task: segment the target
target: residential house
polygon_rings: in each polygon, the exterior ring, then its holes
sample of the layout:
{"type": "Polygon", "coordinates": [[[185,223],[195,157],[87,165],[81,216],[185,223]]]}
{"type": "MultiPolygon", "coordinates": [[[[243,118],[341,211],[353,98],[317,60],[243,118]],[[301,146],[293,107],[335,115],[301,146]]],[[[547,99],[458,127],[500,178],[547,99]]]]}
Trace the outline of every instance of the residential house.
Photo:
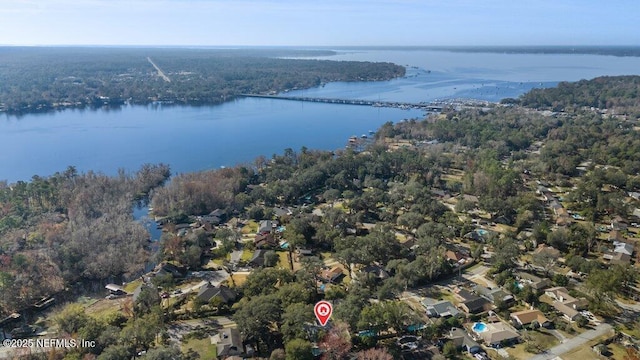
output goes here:
{"type": "Polygon", "coordinates": [[[552,283],[550,279],[546,278],[542,278],[535,282],[531,282],[530,287],[531,285],[531,288],[537,291],[543,290],[547,288],[551,287],[552,283]]]}
{"type": "Polygon", "coordinates": [[[554,198],[555,199],[551,200],[550,207],[553,211],[556,216],[560,215],[559,212],[562,209],[564,209],[562,205],[554,198]]]}
{"type": "Polygon", "coordinates": [[[560,257],[560,251],[551,246],[548,246],[544,244],[540,244],[534,251],[534,254],[539,255],[544,255],[556,259],[560,257]]]}
{"type": "Polygon", "coordinates": [[[219,208],[217,208],[208,214],[209,216],[213,216],[217,217],[221,219],[225,219],[226,217],[226,212],[223,210],[219,208]]]}
{"type": "Polygon", "coordinates": [[[258,230],[257,233],[262,234],[270,233],[272,231],[273,227],[273,222],[270,220],[262,220],[259,224],[258,230]]]}
{"type": "Polygon", "coordinates": [[[363,274],[368,277],[373,278],[380,281],[384,280],[390,277],[389,273],[383,268],[377,264],[373,264],[360,269],[360,273],[363,274]]]}
{"type": "Polygon", "coordinates": [[[163,276],[169,274],[175,278],[182,278],[186,276],[187,272],[186,268],[174,265],[173,263],[164,262],[156,266],[155,271],[156,276],[163,276]]]}
{"type": "Polygon", "coordinates": [[[470,314],[475,314],[490,310],[492,308],[491,304],[488,300],[470,292],[463,289],[458,291],[456,295],[461,299],[459,306],[461,309],[470,314]]]}
{"type": "Polygon", "coordinates": [[[626,239],[625,238],[620,230],[611,230],[608,235],[607,240],[615,242],[622,242],[626,239]]]}
{"type": "Polygon", "coordinates": [[[216,344],[217,350],[217,355],[218,359],[225,359],[232,356],[239,356],[244,354],[244,349],[241,337],[240,331],[235,328],[222,328],[219,333],[212,337],[211,341],[216,344]]]}
{"type": "Polygon", "coordinates": [[[612,230],[618,230],[622,231],[623,230],[627,230],[628,226],[626,222],[626,220],[619,216],[615,216],[612,220],[610,226],[612,230]]]}
{"type": "Polygon", "coordinates": [[[453,265],[455,267],[460,266],[466,263],[468,259],[468,257],[458,251],[447,250],[445,253],[445,257],[449,263],[453,265]]]}
{"type": "Polygon", "coordinates": [[[321,271],[319,275],[320,280],[326,283],[332,283],[334,284],[340,282],[346,276],[343,272],[342,268],[341,268],[337,266],[330,269],[326,269],[321,271]]]}
{"type": "Polygon", "coordinates": [[[568,290],[564,287],[553,287],[545,290],[545,295],[546,295],[552,298],[557,301],[564,302],[570,301],[569,302],[576,300],[573,296],[569,295],[568,290]]]}
{"type": "Polygon", "coordinates": [[[472,354],[479,353],[483,351],[480,345],[475,341],[473,339],[467,332],[460,328],[452,328],[450,331],[449,337],[457,347],[467,351],[472,354]]]}
{"type": "Polygon", "coordinates": [[[529,284],[534,290],[538,291],[546,288],[551,287],[551,281],[546,278],[541,278],[535,275],[525,272],[516,272],[516,276],[520,281],[521,284],[529,284]]]}
{"type": "Polygon", "coordinates": [[[513,303],[514,299],[513,295],[510,294],[500,288],[490,289],[486,287],[480,285],[476,285],[473,289],[479,295],[490,301],[491,303],[495,303],[497,301],[501,301],[507,304],[513,303]]]}
{"type": "Polygon", "coordinates": [[[549,288],[545,290],[545,295],[546,295],[552,298],[557,301],[564,302],[569,301],[573,301],[576,299],[570,295],[569,296],[568,290],[564,287],[552,287],[554,288],[549,288]]]}
{"type": "Polygon", "coordinates": [[[249,266],[256,267],[264,267],[265,265],[265,258],[266,250],[260,249],[256,250],[255,250],[253,255],[251,259],[248,263],[249,266]]]}
{"type": "Polygon", "coordinates": [[[613,252],[618,253],[622,253],[630,256],[633,254],[634,250],[634,244],[616,241],[613,242],[614,248],[613,252]]]}
{"type": "Polygon", "coordinates": [[[488,231],[483,229],[477,229],[475,230],[470,232],[464,235],[464,238],[470,239],[479,242],[483,242],[486,240],[485,238],[488,233],[488,231]]]}
{"type": "Polygon", "coordinates": [[[106,289],[109,290],[110,295],[114,295],[119,296],[128,294],[124,290],[122,286],[110,283],[105,286],[106,289]]]}
{"type": "Polygon", "coordinates": [[[520,336],[516,330],[504,323],[500,322],[490,323],[486,324],[486,331],[481,332],[478,334],[484,341],[487,346],[495,347],[507,344],[517,343],[520,336]]]}
{"type": "Polygon", "coordinates": [[[412,236],[407,236],[407,239],[403,242],[401,242],[401,246],[402,246],[407,249],[411,250],[415,250],[418,247],[416,238],[412,236]]]}
{"type": "Polygon", "coordinates": [[[626,265],[630,264],[631,260],[631,256],[620,252],[617,253],[609,254],[602,255],[604,260],[608,260],[610,264],[615,265],[626,265]]]}
{"type": "Polygon", "coordinates": [[[448,197],[448,193],[444,190],[436,188],[431,188],[430,191],[432,194],[439,198],[443,198],[448,197]]]}
{"type": "Polygon", "coordinates": [[[213,298],[218,297],[223,304],[228,304],[236,300],[237,295],[235,291],[223,285],[219,286],[213,286],[210,282],[200,287],[197,297],[196,298],[200,300],[205,303],[209,303],[213,298]]]}
{"type": "Polygon", "coordinates": [[[202,215],[204,216],[199,216],[198,215],[197,220],[201,226],[203,226],[209,230],[214,226],[218,225],[221,223],[221,219],[219,217],[210,215],[202,215]]]}
{"type": "Polygon", "coordinates": [[[274,207],[273,209],[275,216],[279,218],[292,215],[292,211],[288,208],[280,207],[274,207]]]}
{"type": "Polygon", "coordinates": [[[510,316],[515,323],[520,326],[525,326],[529,325],[535,321],[541,326],[546,328],[552,325],[551,321],[545,317],[545,315],[539,310],[526,310],[522,311],[516,312],[510,314],[510,316]]]}
{"type": "Polygon", "coordinates": [[[475,204],[477,204],[479,203],[479,199],[477,196],[465,194],[461,197],[463,197],[463,199],[469,202],[471,202],[475,204]]]}
{"type": "Polygon", "coordinates": [[[571,224],[573,220],[566,210],[566,209],[562,208],[563,211],[558,210],[558,215],[556,219],[556,225],[561,226],[566,226],[571,224]]]}
{"type": "Polygon", "coordinates": [[[255,236],[254,241],[255,246],[257,249],[272,248],[277,247],[279,243],[278,242],[274,235],[270,233],[259,233],[255,236]]]}
{"type": "Polygon", "coordinates": [[[567,320],[572,322],[580,315],[579,311],[563,303],[558,301],[553,301],[552,305],[556,310],[563,314],[563,315],[567,320]]]}
{"type": "Polygon", "coordinates": [[[460,314],[460,313],[450,301],[443,300],[439,301],[434,299],[428,298],[424,300],[423,299],[422,304],[425,308],[428,316],[433,317],[454,317],[460,314]]]}
{"type": "Polygon", "coordinates": [[[314,251],[310,249],[301,248],[297,248],[296,251],[296,257],[299,262],[301,258],[307,257],[314,256],[314,251]]]}
{"type": "Polygon", "coordinates": [[[589,303],[583,298],[577,299],[570,295],[568,293],[567,289],[563,287],[555,287],[544,290],[546,295],[556,300],[552,304],[555,308],[565,316],[568,320],[573,321],[579,314],[579,310],[584,310],[589,303]]]}

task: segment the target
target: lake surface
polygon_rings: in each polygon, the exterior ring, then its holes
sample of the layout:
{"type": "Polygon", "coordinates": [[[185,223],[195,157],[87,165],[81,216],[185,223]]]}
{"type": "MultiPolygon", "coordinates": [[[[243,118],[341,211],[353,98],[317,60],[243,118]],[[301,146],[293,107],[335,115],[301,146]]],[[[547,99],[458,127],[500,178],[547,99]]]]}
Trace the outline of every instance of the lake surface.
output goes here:
{"type": "MultiPolygon", "coordinates": [[[[270,156],[287,148],[298,150],[303,146],[314,149],[333,150],[344,147],[349,136],[364,134],[386,122],[424,116],[422,111],[262,99],[240,99],[223,105],[203,107],[165,106],[129,106],[118,109],[72,110],[43,114],[31,114],[19,117],[0,115],[0,178],[12,182],[29,179],[35,174],[46,176],[74,164],[80,171],[92,170],[114,175],[119,167],[134,172],[142,163],[169,163],[174,173],[194,171],[251,162],[258,155],[270,156]]],[[[338,55],[322,58],[337,60],[387,61],[409,66],[406,77],[384,82],[352,83],[331,83],[319,88],[288,92],[288,95],[415,102],[447,98],[474,98],[497,101],[505,97],[516,97],[532,88],[553,86],[560,81],[571,81],[605,75],[640,74],[640,58],[588,55],[467,53],[440,51],[402,50],[339,51],[338,55]]]]}

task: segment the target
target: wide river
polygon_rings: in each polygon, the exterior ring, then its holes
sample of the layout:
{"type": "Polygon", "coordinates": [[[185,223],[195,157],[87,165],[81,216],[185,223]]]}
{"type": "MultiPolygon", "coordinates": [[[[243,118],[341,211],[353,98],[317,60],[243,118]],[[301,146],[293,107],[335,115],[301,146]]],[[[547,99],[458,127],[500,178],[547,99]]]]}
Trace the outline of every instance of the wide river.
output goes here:
{"type": "MultiPolygon", "coordinates": [[[[11,182],[30,179],[34,174],[46,176],[72,165],[81,171],[93,170],[113,175],[120,168],[133,171],[143,163],[169,163],[174,173],[186,172],[250,162],[258,155],[270,156],[287,148],[298,150],[303,146],[310,148],[332,150],[344,147],[349,136],[367,133],[386,122],[424,116],[421,111],[261,99],[240,99],[223,105],[202,107],[170,106],[129,106],[114,110],[68,110],[44,114],[31,114],[19,117],[0,114],[0,178],[11,182]]],[[[516,97],[532,88],[553,86],[560,81],[572,81],[604,75],[640,74],[640,58],[588,55],[467,53],[419,50],[341,50],[338,55],[323,58],[337,60],[388,61],[408,66],[407,77],[384,82],[354,83],[332,83],[319,88],[296,91],[288,94],[308,96],[418,102],[446,98],[474,98],[496,101],[505,97],[516,97]]]]}

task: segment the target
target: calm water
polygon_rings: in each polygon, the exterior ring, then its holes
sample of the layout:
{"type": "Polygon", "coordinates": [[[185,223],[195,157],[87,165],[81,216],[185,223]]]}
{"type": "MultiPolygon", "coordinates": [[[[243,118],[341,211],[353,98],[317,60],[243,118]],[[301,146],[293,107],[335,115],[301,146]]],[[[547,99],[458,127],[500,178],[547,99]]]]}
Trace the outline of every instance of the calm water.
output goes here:
{"type": "Polygon", "coordinates": [[[640,75],[640,58],[591,55],[470,53],[424,50],[368,50],[338,51],[338,55],[326,57],[316,57],[320,59],[366,61],[385,61],[408,66],[407,77],[383,83],[372,83],[328,84],[323,88],[304,90],[306,96],[316,96],[337,97],[343,94],[347,94],[355,98],[397,101],[424,101],[439,98],[476,98],[494,101],[498,101],[506,97],[516,97],[533,88],[551,87],[562,81],[575,81],[607,75],[640,75]]]}
{"type": "MultiPolygon", "coordinates": [[[[135,170],[142,164],[162,162],[170,164],[174,173],[216,168],[251,161],[261,153],[268,157],[287,148],[298,150],[303,147],[332,150],[344,147],[349,136],[366,133],[386,122],[423,116],[419,111],[259,99],[243,99],[213,107],[173,107],[151,106],[127,107],[117,110],[70,110],[48,114],[35,114],[19,117],[0,115],[0,178],[11,182],[30,179],[33,174],[48,175],[72,165],[82,171],[93,170],[113,174],[120,168],[135,170]]],[[[477,98],[495,101],[505,97],[515,97],[534,87],[554,86],[559,81],[571,81],[603,75],[640,74],[640,58],[581,55],[484,54],[418,50],[378,50],[374,51],[341,51],[339,55],[326,58],[334,60],[388,61],[409,66],[406,77],[386,82],[356,83],[332,83],[322,87],[289,93],[294,95],[416,102],[458,97],[477,98]]]]}
{"type": "Polygon", "coordinates": [[[386,122],[423,116],[422,111],[343,105],[333,105],[276,100],[242,99],[237,101],[211,107],[155,107],[132,106],[116,110],[81,111],[73,110],[47,114],[28,115],[21,118],[9,117],[0,121],[0,178],[12,181],[29,179],[35,174],[46,175],[63,170],[69,165],[74,165],[81,171],[93,170],[113,174],[120,168],[135,170],[143,163],[169,163],[174,173],[186,172],[250,162],[260,154],[270,156],[287,148],[298,150],[303,146],[310,148],[333,150],[344,147],[349,136],[366,133],[386,122]]]}

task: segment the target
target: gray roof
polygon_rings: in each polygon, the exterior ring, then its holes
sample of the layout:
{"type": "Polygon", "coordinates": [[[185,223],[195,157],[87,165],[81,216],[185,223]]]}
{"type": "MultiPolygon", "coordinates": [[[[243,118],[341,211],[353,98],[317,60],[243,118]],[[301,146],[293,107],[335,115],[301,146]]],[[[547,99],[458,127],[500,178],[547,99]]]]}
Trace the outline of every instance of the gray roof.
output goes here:
{"type": "Polygon", "coordinates": [[[614,241],[614,248],[615,246],[614,252],[621,253],[629,255],[632,255],[634,250],[634,245],[629,243],[621,242],[614,241]]]}
{"type": "Polygon", "coordinates": [[[218,208],[210,213],[209,214],[210,216],[221,217],[225,215],[225,212],[221,209],[218,208]]]}
{"type": "Polygon", "coordinates": [[[223,328],[218,335],[216,340],[217,350],[217,355],[219,358],[223,358],[227,356],[238,355],[243,354],[243,346],[241,337],[239,329],[233,328],[223,328]]]}
{"type": "Polygon", "coordinates": [[[274,207],[273,210],[275,215],[278,217],[289,215],[291,215],[292,211],[287,208],[278,207],[274,207]]]}
{"type": "Polygon", "coordinates": [[[452,328],[450,332],[450,337],[456,346],[463,347],[468,351],[472,353],[476,352],[482,349],[479,344],[470,337],[463,329],[457,328],[452,328]]]}
{"type": "Polygon", "coordinates": [[[259,234],[261,232],[270,232],[272,229],[272,221],[270,220],[264,220],[260,222],[258,230],[259,234]]]}
{"type": "Polygon", "coordinates": [[[250,265],[255,266],[264,266],[264,260],[265,262],[264,256],[266,252],[265,250],[256,250],[255,251],[252,258],[249,262],[250,265]]]}
{"type": "Polygon", "coordinates": [[[425,299],[422,303],[426,308],[428,313],[432,316],[446,317],[451,316],[456,316],[460,313],[450,301],[443,300],[435,303],[433,299],[425,299]]]}
{"type": "Polygon", "coordinates": [[[209,283],[208,283],[201,287],[198,293],[197,298],[207,303],[213,298],[217,296],[226,304],[236,299],[236,293],[231,289],[225,286],[220,286],[216,287],[209,283]]]}
{"type": "Polygon", "coordinates": [[[490,304],[488,300],[484,298],[480,297],[476,297],[475,299],[471,299],[463,302],[462,304],[468,309],[470,313],[475,313],[484,311],[486,305],[490,304]]]}

